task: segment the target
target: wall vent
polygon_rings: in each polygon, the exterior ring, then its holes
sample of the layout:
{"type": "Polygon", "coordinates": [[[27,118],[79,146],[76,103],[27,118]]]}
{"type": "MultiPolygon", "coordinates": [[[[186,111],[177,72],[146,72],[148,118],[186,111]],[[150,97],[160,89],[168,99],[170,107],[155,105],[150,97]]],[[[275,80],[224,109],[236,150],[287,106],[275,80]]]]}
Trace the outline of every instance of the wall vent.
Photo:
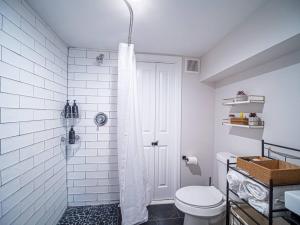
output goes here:
{"type": "Polygon", "coordinates": [[[186,58],[185,61],[185,72],[188,73],[199,73],[200,71],[200,61],[199,59],[191,58],[186,58]]]}

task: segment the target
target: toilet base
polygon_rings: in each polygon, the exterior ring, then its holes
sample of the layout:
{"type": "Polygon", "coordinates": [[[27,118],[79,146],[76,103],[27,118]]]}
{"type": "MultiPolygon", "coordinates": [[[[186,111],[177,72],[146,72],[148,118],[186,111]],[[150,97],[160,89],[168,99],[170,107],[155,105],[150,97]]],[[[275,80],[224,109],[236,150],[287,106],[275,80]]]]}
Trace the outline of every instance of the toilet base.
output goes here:
{"type": "Polygon", "coordinates": [[[221,214],[213,217],[200,217],[191,215],[186,213],[184,219],[184,225],[225,225],[225,212],[221,214]]]}

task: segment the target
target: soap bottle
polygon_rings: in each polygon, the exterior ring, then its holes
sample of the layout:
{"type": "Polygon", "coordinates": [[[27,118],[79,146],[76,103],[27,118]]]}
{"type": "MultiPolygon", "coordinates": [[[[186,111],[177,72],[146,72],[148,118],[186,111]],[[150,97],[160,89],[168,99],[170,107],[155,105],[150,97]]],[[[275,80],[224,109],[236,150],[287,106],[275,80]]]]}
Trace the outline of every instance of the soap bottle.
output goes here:
{"type": "Polygon", "coordinates": [[[69,103],[69,101],[68,99],[64,109],[64,114],[65,118],[71,118],[71,115],[72,111],[71,107],[69,103]]]}
{"type": "Polygon", "coordinates": [[[74,100],[74,102],[72,106],[72,112],[73,118],[79,118],[79,112],[78,107],[76,103],[76,100],[74,100]]]}
{"type": "Polygon", "coordinates": [[[73,126],[71,126],[71,128],[69,132],[69,144],[75,144],[75,138],[76,140],[75,132],[73,128],[73,126]]]}

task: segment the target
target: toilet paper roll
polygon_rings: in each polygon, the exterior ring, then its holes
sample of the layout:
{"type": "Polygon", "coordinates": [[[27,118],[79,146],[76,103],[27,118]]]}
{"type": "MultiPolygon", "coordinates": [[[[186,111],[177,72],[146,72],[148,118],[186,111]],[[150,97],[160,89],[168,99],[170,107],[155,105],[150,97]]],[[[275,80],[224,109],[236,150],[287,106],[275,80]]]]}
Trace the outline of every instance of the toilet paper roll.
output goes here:
{"type": "Polygon", "coordinates": [[[189,156],[191,157],[187,157],[187,162],[185,162],[189,165],[198,165],[198,159],[194,156],[189,156]]]}

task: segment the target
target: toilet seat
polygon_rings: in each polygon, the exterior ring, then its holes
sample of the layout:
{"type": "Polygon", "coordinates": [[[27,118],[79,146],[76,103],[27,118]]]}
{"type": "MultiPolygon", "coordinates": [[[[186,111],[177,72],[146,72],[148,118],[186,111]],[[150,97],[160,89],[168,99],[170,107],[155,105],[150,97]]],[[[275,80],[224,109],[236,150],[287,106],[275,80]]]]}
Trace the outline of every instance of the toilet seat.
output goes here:
{"type": "Polygon", "coordinates": [[[225,207],[226,203],[223,195],[220,191],[213,186],[189,186],[180,189],[176,192],[175,197],[175,204],[178,209],[185,213],[196,216],[201,216],[206,217],[215,216],[220,214],[225,211],[225,207]]]}

